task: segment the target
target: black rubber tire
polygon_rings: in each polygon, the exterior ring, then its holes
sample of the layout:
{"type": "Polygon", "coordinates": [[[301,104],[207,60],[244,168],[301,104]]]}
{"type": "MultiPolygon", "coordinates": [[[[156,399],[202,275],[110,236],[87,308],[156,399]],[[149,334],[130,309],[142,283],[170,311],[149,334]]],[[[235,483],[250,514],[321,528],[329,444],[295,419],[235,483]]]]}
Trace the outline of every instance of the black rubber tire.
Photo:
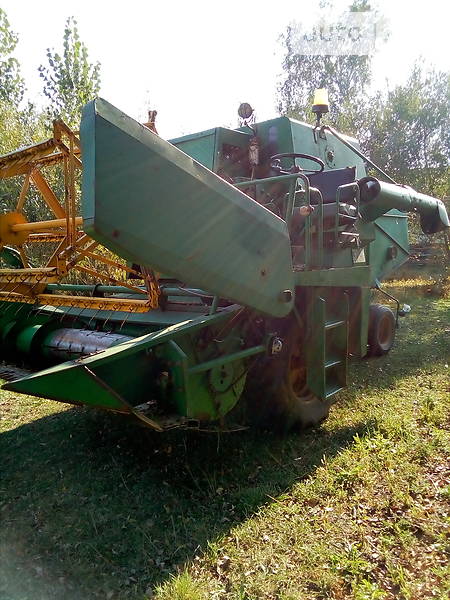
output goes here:
{"type": "Polygon", "coordinates": [[[368,351],[368,356],[381,356],[388,353],[391,349],[395,341],[396,323],[395,315],[389,307],[378,304],[372,304],[369,308],[368,351]]]}
{"type": "Polygon", "coordinates": [[[304,428],[318,425],[328,417],[331,404],[331,400],[322,400],[307,389],[305,381],[306,371],[302,354],[304,347],[302,336],[296,321],[289,319],[285,325],[277,331],[283,342],[283,347],[280,353],[272,357],[262,357],[248,373],[244,395],[246,401],[247,419],[252,425],[270,429],[281,433],[285,433],[294,428],[304,428]],[[300,375],[300,385],[295,385],[293,374],[300,370],[304,370],[300,375]],[[300,369],[296,366],[298,362],[300,369]]]}

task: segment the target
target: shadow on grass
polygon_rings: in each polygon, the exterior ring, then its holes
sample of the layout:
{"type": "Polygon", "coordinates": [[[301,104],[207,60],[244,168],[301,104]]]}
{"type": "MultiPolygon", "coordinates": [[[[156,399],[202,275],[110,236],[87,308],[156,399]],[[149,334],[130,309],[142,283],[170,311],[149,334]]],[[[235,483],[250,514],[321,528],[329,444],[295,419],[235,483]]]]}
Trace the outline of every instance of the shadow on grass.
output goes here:
{"type": "MultiPolygon", "coordinates": [[[[161,582],[227,532],[296,482],[313,474],[323,457],[331,458],[352,442],[356,433],[361,437],[375,426],[371,420],[348,427],[333,425],[282,438],[273,435],[249,432],[217,435],[180,432],[158,435],[136,426],[122,418],[75,409],[61,412],[19,427],[0,436],[0,600],[35,600],[55,598],[142,598],[147,588],[161,582]]],[[[396,350],[390,356],[360,364],[354,371],[354,382],[346,394],[346,402],[356,405],[360,388],[380,388],[392,386],[395,379],[428,368],[445,359],[446,342],[441,321],[449,313],[437,303],[417,302],[415,316],[401,329],[396,350]],[[378,376],[377,369],[383,369],[383,376],[378,376]]]]}
{"type": "Polygon", "coordinates": [[[206,548],[209,540],[215,540],[295,482],[311,474],[324,456],[331,457],[352,441],[355,434],[363,435],[368,424],[331,431],[320,429],[281,439],[269,434],[259,435],[249,432],[225,435],[184,433],[157,435],[119,418],[92,415],[82,410],[68,410],[22,426],[0,436],[2,461],[0,547],[0,599],[55,598],[136,597],[148,587],[164,580],[172,572],[206,548]]]}

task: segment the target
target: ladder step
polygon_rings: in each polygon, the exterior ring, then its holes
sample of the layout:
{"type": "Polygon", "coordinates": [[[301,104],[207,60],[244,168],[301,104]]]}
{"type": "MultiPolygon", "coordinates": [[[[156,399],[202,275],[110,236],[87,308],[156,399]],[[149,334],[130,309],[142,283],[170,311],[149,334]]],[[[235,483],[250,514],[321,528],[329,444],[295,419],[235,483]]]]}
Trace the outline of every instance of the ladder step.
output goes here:
{"type": "Polygon", "coordinates": [[[327,399],[344,389],[346,389],[342,386],[338,384],[334,384],[334,385],[327,386],[325,396],[326,400],[327,399]]]}
{"type": "Polygon", "coordinates": [[[356,221],[359,218],[354,216],[344,214],[342,213],[338,213],[338,216],[345,217],[347,219],[356,221]]]}
{"type": "Polygon", "coordinates": [[[341,359],[337,358],[329,358],[329,359],[325,361],[325,369],[328,369],[341,364],[344,362],[341,359]]]}
{"type": "Polygon", "coordinates": [[[325,330],[329,330],[340,326],[346,325],[346,321],[344,320],[331,320],[325,322],[325,330]]]}

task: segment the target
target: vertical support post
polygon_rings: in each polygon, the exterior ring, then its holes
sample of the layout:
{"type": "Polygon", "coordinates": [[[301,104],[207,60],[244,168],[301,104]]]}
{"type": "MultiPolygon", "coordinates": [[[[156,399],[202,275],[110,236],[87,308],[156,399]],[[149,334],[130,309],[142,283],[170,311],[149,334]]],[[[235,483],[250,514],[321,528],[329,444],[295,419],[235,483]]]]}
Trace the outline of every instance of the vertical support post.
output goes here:
{"type": "MultiPolygon", "coordinates": [[[[308,271],[311,269],[312,241],[311,214],[306,217],[305,224],[305,267],[308,271]]],[[[310,204],[310,186],[309,179],[303,174],[299,173],[298,178],[302,180],[305,190],[305,203],[308,207],[310,204]]]]}
{"type": "Polygon", "coordinates": [[[215,295],[213,298],[213,300],[208,313],[210,315],[214,314],[217,310],[219,298],[219,296],[215,295]]]}
{"type": "Polygon", "coordinates": [[[339,234],[339,226],[340,204],[340,194],[341,190],[339,187],[336,194],[335,212],[334,227],[334,246],[336,247],[338,246],[339,234]]]}
{"type": "Polygon", "coordinates": [[[297,180],[295,179],[290,182],[289,188],[287,205],[286,210],[285,219],[288,229],[289,229],[292,219],[295,200],[295,195],[297,180]]]}
{"type": "Polygon", "coordinates": [[[26,197],[29,188],[30,180],[30,172],[28,172],[25,176],[20,193],[20,194],[16,207],[16,212],[22,212],[26,197]]]}
{"type": "Polygon", "coordinates": [[[69,178],[68,171],[68,160],[67,156],[64,156],[63,163],[64,189],[65,187],[65,206],[66,228],[66,234],[65,243],[66,247],[72,246],[72,242],[70,234],[70,225],[71,221],[70,214],[70,204],[69,197],[68,178],[69,178]]]}
{"type": "Polygon", "coordinates": [[[317,268],[321,269],[323,265],[323,197],[321,192],[319,190],[319,195],[317,211],[318,211],[317,216],[317,265],[316,263],[317,268]]]}
{"type": "Polygon", "coordinates": [[[76,239],[76,197],[75,174],[74,151],[74,142],[73,135],[69,135],[69,180],[69,196],[71,208],[71,238],[70,245],[74,246],[76,239]]]}

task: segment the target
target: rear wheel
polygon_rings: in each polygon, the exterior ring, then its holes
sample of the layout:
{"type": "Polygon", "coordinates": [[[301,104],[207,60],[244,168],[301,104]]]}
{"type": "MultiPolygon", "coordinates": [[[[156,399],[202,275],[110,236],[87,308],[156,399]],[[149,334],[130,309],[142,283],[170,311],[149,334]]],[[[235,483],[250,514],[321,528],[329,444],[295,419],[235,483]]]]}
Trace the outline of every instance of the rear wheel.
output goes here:
{"type": "Polygon", "coordinates": [[[257,425],[271,428],[280,431],[286,431],[295,427],[305,427],[317,425],[328,416],[331,403],[329,400],[322,400],[308,390],[304,339],[296,321],[289,319],[278,335],[283,339],[283,347],[280,353],[272,357],[265,357],[260,359],[253,369],[248,373],[245,393],[247,401],[248,415],[251,421],[257,425]]]}
{"type": "Polygon", "coordinates": [[[396,321],[394,313],[389,307],[378,304],[371,304],[369,310],[369,328],[368,335],[369,355],[374,356],[380,356],[386,354],[393,346],[395,339],[396,321]]]}

